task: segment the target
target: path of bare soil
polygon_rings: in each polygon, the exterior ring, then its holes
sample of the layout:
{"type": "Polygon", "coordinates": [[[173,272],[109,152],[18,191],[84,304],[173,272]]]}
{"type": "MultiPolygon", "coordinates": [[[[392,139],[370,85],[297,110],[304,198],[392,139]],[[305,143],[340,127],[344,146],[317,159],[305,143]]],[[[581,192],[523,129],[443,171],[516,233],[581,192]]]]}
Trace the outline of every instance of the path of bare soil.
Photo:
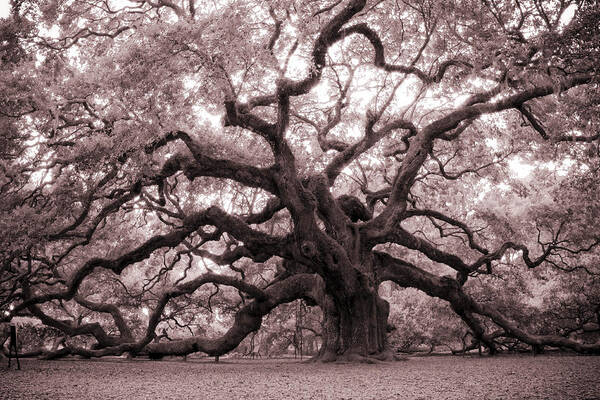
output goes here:
{"type": "Polygon", "coordinates": [[[435,357],[413,358],[403,362],[375,364],[325,364],[303,363],[292,360],[222,360],[217,364],[207,360],[182,361],[112,360],[68,360],[50,361],[28,360],[22,361],[22,371],[7,370],[5,359],[0,367],[0,399],[185,399],[189,398],[208,399],[552,399],[600,399],[600,357],[587,357],[549,355],[545,356],[455,357],[435,357]]]}

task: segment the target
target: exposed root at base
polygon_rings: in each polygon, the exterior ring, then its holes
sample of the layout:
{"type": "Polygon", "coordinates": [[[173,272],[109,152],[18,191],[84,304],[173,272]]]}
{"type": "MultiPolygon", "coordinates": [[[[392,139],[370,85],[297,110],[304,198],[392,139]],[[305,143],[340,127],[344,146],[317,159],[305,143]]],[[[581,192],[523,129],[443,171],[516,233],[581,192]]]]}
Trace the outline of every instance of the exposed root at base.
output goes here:
{"type": "Polygon", "coordinates": [[[362,363],[373,364],[385,362],[408,361],[407,357],[400,356],[389,351],[368,355],[364,355],[354,352],[349,352],[342,354],[337,354],[332,352],[328,352],[315,356],[306,362],[337,363],[362,363]]]}

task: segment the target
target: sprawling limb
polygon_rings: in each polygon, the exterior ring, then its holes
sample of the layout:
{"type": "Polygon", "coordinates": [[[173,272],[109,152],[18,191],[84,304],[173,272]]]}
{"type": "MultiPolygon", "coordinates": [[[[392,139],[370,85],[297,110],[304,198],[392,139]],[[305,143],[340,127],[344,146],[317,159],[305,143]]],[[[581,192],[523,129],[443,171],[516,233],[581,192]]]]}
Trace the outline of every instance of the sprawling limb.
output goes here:
{"type": "Polygon", "coordinates": [[[174,171],[184,171],[185,175],[192,179],[201,176],[209,176],[234,180],[249,187],[257,187],[276,194],[275,186],[272,177],[274,172],[272,168],[259,168],[231,160],[219,159],[207,155],[207,150],[200,145],[191,135],[181,130],[168,133],[161,139],[153,142],[146,147],[145,151],[149,153],[171,141],[180,140],[184,143],[194,159],[181,155],[172,157],[169,161],[165,163],[160,174],[156,178],[156,182],[160,182],[160,180],[172,175],[174,171]]]}
{"type": "Polygon", "coordinates": [[[401,227],[397,227],[388,237],[388,242],[399,244],[410,249],[417,250],[433,261],[442,263],[452,268],[461,273],[466,274],[472,271],[469,265],[456,255],[440,249],[436,246],[425,240],[409,232],[401,227]]]}
{"type": "Polygon", "coordinates": [[[369,237],[369,241],[376,240],[377,235],[382,238],[395,228],[396,224],[404,217],[407,206],[407,202],[410,191],[420,170],[433,148],[434,140],[438,138],[448,139],[447,132],[457,128],[466,121],[470,121],[484,114],[495,113],[511,109],[516,109],[529,100],[542,97],[574,87],[591,83],[595,76],[590,73],[578,73],[564,78],[559,85],[541,85],[533,88],[521,90],[494,102],[490,101],[490,92],[486,92],[483,99],[477,99],[477,102],[470,101],[463,106],[422,128],[415,136],[395,176],[386,208],[363,228],[363,232],[369,237]]]}
{"type": "Polygon", "coordinates": [[[138,353],[147,351],[153,357],[158,357],[169,354],[183,355],[198,351],[203,351],[212,355],[221,355],[236,347],[247,334],[258,329],[263,316],[278,304],[291,301],[297,298],[308,297],[313,295],[316,276],[300,275],[288,279],[264,290],[237,278],[229,276],[210,273],[206,273],[192,280],[180,284],[163,292],[149,317],[148,325],[144,336],[136,341],[131,337],[120,337],[108,336],[97,323],[74,326],[68,323],[54,319],[41,311],[36,305],[30,306],[29,310],[45,324],[59,329],[69,336],[92,334],[99,343],[91,349],[69,346],[58,354],[50,354],[51,358],[68,354],[76,354],[88,357],[98,357],[108,355],[119,355],[126,351],[138,353]],[[165,307],[170,299],[194,292],[207,283],[220,284],[234,287],[250,296],[256,300],[245,306],[237,313],[234,325],[222,338],[214,340],[193,338],[197,343],[187,339],[179,341],[173,341],[148,345],[155,336],[155,331],[165,307]],[[259,317],[256,312],[262,312],[259,317]]]}
{"type": "Polygon", "coordinates": [[[249,334],[259,329],[263,316],[267,314],[278,305],[302,298],[314,298],[319,295],[315,292],[317,286],[316,281],[318,277],[314,275],[299,274],[276,283],[264,290],[264,295],[246,305],[236,313],[234,324],[222,337],[215,339],[208,339],[196,337],[175,341],[149,344],[146,348],[151,357],[159,357],[165,355],[183,355],[200,351],[212,356],[219,356],[232,350],[249,334]]]}
{"type": "Polygon", "coordinates": [[[497,351],[496,345],[494,343],[492,335],[487,335],[484,328],[480,322],[476,318],[472,313],[451,305],[451,307],[453,310],[465,323],[468,326],[476,340],[486,346],[489,350],[490,355],[495,354],[497,351]]]}
{"type": "Polygon", "coordinates": [[[414,209],[407,211],[406,217],[417,216],[424,216],[431,217],[449,224],[456,227],[462,231],[468,239],[469,247],[479,252],[487,255],[490,251],[483,247],[475,241],[475,236],[473,231],[467,224],[452,217],[446,215],[440,212],[435,210],[425,209],[414,209]]]}
{"type": "Polygon", "coordinates": [[[455,254],[444,250],[424,239],[400,227],[396,227],[387,237],[387,242],[398,244],[410,249],[418,251],[429,259],[446,265],[458,272],[459,283],[463,284],[469,274],[478,273],[488,274],[492,272],[492,263],[502,258],[509,249],[520,252],[520,256],[524,264],[531,269],[535,268],[546,262],[556,266],[552,260],[552,256],[559,256],[561,252],[580,252],[589,251],[600,244],[600,238],[595,238],[590,244],[579,249],[569,249],[562,247],[559,239],[560,229],[556,232],[554,237],[550,243],[542,243],[542,254],[532,259],[530,249],[525,245],[511,241],[505,242],[493,251],[479,245],[474,241],[472,230],[465,224],[453,218],[448,217],[441,213],[429,210],[409,210],[406,215],[421,215],[433,217],[458,227],[464,232],[468,239],[469,247],[477,251],[478,258],[470,263],[465,262],[462,258],[455,254]]]}
{"type": "Polygon", "coordinates": [[[36,305],[29,305],[28,310],[33,316],[37,318],[45,325],[58,329],[68,336],[91,335],[96,339],[98,347],[106,347],[118,345],[124,342],[133,340],[131,336],[118,336],[108,335],[99,323],[74,324],[70,321],[62,321],[52,317],[46,313],[42,311],[40,307],[36,305]]]}
{"type": "Polygon", "coordinates": [[[421,290],[431,296],[446,300],[459,315],[463,314],[468,317],[471,312],[489,318],[496,324],[502,328],[507,336],[511,336],[533,346],[548,346],[572,349],[581,353],[587,353],[600,354],[600,344],[584,344],[564,337],[551,335],[537,335],[531,334],[519,327],[517,323],[504,316],[492,306],[478,303],[463,291],[457,281],[447,276],[439,277],[423,270],[410,263],[391,256],[385,253],[377,252],[376,254],[381,266],[379,277],[381,281],[390,280],[404,287],[413,287],[421,290]]]}
{"type": "Polygon", "coordinates": [[[367,117],[371,117],[367,122],[365,129],[365,135],[360,141],[346,148],[337,155],[326,167],[325,172],[331,184],[333,184],[335,180],[342,170],[344,168],[375,145],[383,138],[395,130],[403,129],[409,132],[405,140],[408,141],[408,138],[415,135],[417,131],[416,127],[410,122],[405,120],[399,119],[389,123],[377,130],[373,130],[373,126],[379,118],[370,113],[367,117]]]}
{"type": "Polygon", "coordinates": [[[156,235],[138,247],[115,259],[95,258],[89,260],[71,275],[64,290],[31,297],[16,306],[13,313],[15,313],[32,305],[58,299],[68,300],[73,298],[84,279],[98,267],[108,269],[119,274],[128,266],[148,258],[155,250],[165,247],[174,247],[178,245],[189,235],[204,225],[213,225],[225,232],[228,232],[238,239],[244,241],[248,250],[264,252],[267,248],[274,255],[286,255],[286,245],[280,239],[252,229],[242,220],[236,217],[229,215],[216,207],[212,207],[207,210],[190,215],[184,221],[183,226],[163,235],[156,235]]]}
{"type": "Polygon", "coordinates": [[[87,299],[80,295],[76,295],[74,299],[77,303],[88,309],[96,312],[107,313],[111,315],[123,341],[131,341],[133,336],[131,330],[128,325],[124,318],[122,313],[118,307],[113,304],[108,303],[104,303],[94,302],[87,299]]]}
{"type": "Polygon", "coordinates": [[[564,134],[560,135],[555,135],[557,134],[550,135],[540,120],[533,113],[526,103],[524,103],[517,108],[526,119],[534,130],[538,132],[541,137],[546,140],[551,140],[557,142],[573,142],[588,143],[596,141],[600,138],[600,133],[587,136],[577,136],[564,134]]]}
{"type": "Polygon", "coordinates": [[[276,191],[271,175],[273,171],[254,167],[233,161],[217,159],[203,154],[203,149],[185,132],[179,131],[168,134],[162,138],[153,142],[146,147],[145,152],[150,153],[170,141],[179,140],[183,141],[192,154],[193,158],[177,154],[168,159],[156,175],[138,181],[123,189],[116,189],[107,195],[98,196],[97,192],[104,187],[116,176],[118,169],[113,164],[109,171],[88,193],[82,203],[82,208],[77,217],[66,226],[53,229],[46,237],[52,241],[61,241],[73,239],[81,239],[72,244],[59,256],[55,256],[54,263],[57,264],[77,247],[88,244],[100,224],[109,216],[139,195],[143,187],[157,185],[159,189],[159,204],[164,204],[164,180],[182,170],[190,180],[203,176],[210,176],[235,180],[250,187],[256,187],[272,192],[276,191]],[[111,200],[92,216],[90,211],[98,205],[103,196],[111,200]]]}
{"type": "Polygon", "coordinates": [[[399,72],[405,74],[412,74],[419,78],[423,83],[428,84],[440,82],[444,76],[449,67],[454,66],[459,66],[468,68],[472,68],[471,64],[463,60],[448,60],[441,63],[438,68],[435,74],[429,75],[424,72],[420,69],[414,66],[414,64],[406,66],[402,65],[390,64],[385,59],[383,44],[378,34],[366,24],[360,23],[340,31],[339,35],[342,38],[352,34],[360,34],[369,40],[375,51],[375,58],[374,63],[377,67],[382,69],[387,72],[399,72]]]}

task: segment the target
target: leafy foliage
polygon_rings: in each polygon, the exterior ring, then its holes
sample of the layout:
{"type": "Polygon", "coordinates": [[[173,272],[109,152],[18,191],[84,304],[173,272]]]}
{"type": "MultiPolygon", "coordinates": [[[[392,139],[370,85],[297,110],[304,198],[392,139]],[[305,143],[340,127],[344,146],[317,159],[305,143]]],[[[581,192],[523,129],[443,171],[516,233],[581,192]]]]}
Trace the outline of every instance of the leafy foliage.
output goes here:
{"type": "Polygon", "coordinates": [[[200,352],[216,357],[241,346],[274,342],[275,353],[298,345],[300,336],[320,345],[316,357],[323,360],[390,358],[390,345],[470,346],[466,338],[495,352],[516,342],[539,349],[548,346],[598,354],[600,325],[597,296],[600,235],[598,224],[600,154],[598,68],[598,3],[577,0],[283,1],[259,0],[204,3],[194,0],[122,1],[12,1],[10,17],[0,20],[0,153],[0,312],[5,320],[30,315],[69,337],[59,355],[100,356],[127,352],[155,357],[200,352]],[[389,280],[397,286],[383,300],[379,293],[389,280]],[[305,321],[291,313],[299,304],[306,304],[305,321]],[[388,316],[397,329],[388,337],[388,316]],[[432,298],[415,297],[414,288],[432,298]]]}

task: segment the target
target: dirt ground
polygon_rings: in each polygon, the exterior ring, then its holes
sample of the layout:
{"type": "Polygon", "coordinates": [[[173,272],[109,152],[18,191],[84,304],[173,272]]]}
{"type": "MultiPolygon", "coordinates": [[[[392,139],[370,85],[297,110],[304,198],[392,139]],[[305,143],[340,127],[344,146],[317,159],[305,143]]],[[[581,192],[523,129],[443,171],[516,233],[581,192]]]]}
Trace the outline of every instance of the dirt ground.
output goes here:
{"type": "Polygon", "coordinates": [[[184,399],[188,398],[211,399],[552,399],[600,399],[600,357],[548,355],[535,357],[523,356],[476,357],[432,357],[414,358],[401,362],[374,364],[318,364],[279,359],[255,360],[222,359],[218,364],[208,360],[169,361],[129,360],[122,359],[41,361],[37,360],[22,360],[22,371],[7,370],[6,359],[0,366],[0,399],[184,399]]]}

